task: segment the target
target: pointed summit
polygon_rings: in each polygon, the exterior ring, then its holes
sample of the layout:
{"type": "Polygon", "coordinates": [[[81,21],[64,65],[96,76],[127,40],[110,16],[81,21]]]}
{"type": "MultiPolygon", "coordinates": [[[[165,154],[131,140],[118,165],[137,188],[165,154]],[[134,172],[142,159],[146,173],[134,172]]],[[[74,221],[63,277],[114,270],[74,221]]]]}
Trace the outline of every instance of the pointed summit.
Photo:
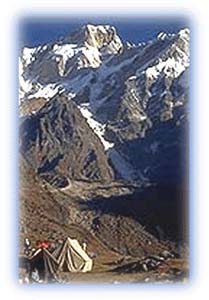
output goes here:
{"type": "Polygon", "coordinates": [[[85,25],[80,29],[75,32],[64,39],[64,43],[75,43],[75,44],[93,47],[98,49],[105,48],[103,47],[108,48],[109,52],[112,53],[117,53],[123,46],[123,44],[121,40],[116,31],[115,27],[108,25],[96,25],[89,24],[85,25]]]}

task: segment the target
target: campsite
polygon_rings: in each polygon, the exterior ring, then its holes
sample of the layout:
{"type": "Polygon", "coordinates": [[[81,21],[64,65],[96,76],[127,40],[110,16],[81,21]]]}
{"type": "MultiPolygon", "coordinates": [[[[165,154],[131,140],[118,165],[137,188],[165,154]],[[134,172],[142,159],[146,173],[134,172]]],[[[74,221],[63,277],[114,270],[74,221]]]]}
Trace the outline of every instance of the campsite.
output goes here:
{"type": "Polygon", "coordinates": [[[19,266],[25,269],[28,276],[27,280],[34,282],[54,282],[59,281],[58,273],[64,272],[79,273],[83,273],[88,272],[92,270],[92,260],[85,251],[80,245],[77,240],[71,239],[68,237],[64,243],[59,245],[60,246],[50,253],[48,249],[48,243],[43,243],[34,251],[30,254],[30,250],[28,253],[29,255],[22,257],[22,264],[19,266]]]}
{"type": "Polygon", "coordinates": [[[128,257],[117,260],[104,263],[103,268],[98,265],[94,268],[93,259],[86,253],[86,245],[85,243],[81,246],[77,240],[69,237],[62,243],[59,241],[57,247],[52,251],[48,250],[48,243],[45,242],[41,243],[37,249],[31,249],[31,245],[27,246],[27,255],[21,256],[19,260],[20,274],[19,282],[24,284],[31,283],[88,283],[112,283],[116,284],[124,282],[128,283],[133,282],[162,282],[160,281],[171,283],[182,279],[186,280],[186,265],[182,272],[182,259],[177,259],[167,258],[166,264],[163,257],[159,258],[159,262],[154,256],[142,261],[128,257]]]}

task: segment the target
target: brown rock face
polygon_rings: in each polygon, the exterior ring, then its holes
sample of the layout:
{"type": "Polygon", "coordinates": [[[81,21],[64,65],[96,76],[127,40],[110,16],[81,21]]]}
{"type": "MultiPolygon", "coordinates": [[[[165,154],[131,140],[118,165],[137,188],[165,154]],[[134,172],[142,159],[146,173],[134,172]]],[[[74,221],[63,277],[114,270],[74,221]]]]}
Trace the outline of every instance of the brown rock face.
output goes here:
{"type": "Polygon", "coordinates": [[[68,185],[70,180],[90,180],[108,182],[113,179],[113,172],[108,162],[102,143],[89,126],[74,103],[68,100],[65,96],[57,95],[48,102],[36,115],[32,115],[27,117],[21,121],[20,139],[21,151],[28,160],[30,161],[36,172],[52,183],[62,186],[68,185]]]}
{"type": "Polygon", "coordinates": [[[32,114],[30,113],[34,113],[39,110],[45,105],[46,101],[46,99],[42,97],[38,97],[40,98],[34,98],[27,101],[23,101],[20,105],[19,110],[20,117],[26,116],[32,114]]]}

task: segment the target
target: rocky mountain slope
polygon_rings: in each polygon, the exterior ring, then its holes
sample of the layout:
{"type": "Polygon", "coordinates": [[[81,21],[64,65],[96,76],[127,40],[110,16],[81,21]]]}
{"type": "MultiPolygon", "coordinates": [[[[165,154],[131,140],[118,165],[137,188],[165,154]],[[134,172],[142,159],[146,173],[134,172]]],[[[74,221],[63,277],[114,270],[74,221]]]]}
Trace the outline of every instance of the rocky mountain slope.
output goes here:
{"type": "Polygon", "coordinates": [[[31,49],[25,47],[21,50],[19,59],[20,131],[20,171],[22,180],[20,186],[21,215],[20,222],[22,230],[35,239],[48,238],[54,239],[60,234],[64,236],[70,233],[69,226],[85,228],[92,237],[93,244],[98,239],[102,245],[118,255],[129,255],[135,257],[143,257],[149,254],[157,255],[170,247],[166,241],[186,242],[188,234],[186,220],[187,202],[188,144],[187,139],[188,125],[189,71],[189,29],[182,29],[176,34],[161,33],[153,40],[135,45],[122,41],[114,27],[107,25],[86,25],[77,31],[54,42],[31,49]],[[29,220],[35,212],[33,229],[29,220]],[[33,178],[25,189],[27,176],[33,178]]]}

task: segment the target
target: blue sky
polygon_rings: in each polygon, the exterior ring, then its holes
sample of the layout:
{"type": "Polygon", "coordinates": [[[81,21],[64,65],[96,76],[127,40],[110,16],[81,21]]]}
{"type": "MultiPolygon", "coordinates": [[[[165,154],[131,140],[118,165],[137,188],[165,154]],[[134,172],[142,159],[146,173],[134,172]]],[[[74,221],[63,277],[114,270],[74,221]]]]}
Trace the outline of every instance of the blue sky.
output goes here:
{"type": "Polygon", "coordinates": [[[85,24],[109,24],[116,27],[118,33],[123,40],[137,43],[142,41],[146,41],[153,38],[161,31],[174,33],[181,29],[181,28],[188,27],[188,20],[183,17],[171,17],[167,18],[153,17],[125,17],[117,18],[112,16],[110,17],[71,17],[67,18],[59,18],[39,17],[41,18],[33,17],[27,17],[21,20],[19,28],[19,35],[20,47],[26,46],[29,47],[33,47],[53,41],[57,39],[61,36],[64,36],[77,29],[85,24]]]}

